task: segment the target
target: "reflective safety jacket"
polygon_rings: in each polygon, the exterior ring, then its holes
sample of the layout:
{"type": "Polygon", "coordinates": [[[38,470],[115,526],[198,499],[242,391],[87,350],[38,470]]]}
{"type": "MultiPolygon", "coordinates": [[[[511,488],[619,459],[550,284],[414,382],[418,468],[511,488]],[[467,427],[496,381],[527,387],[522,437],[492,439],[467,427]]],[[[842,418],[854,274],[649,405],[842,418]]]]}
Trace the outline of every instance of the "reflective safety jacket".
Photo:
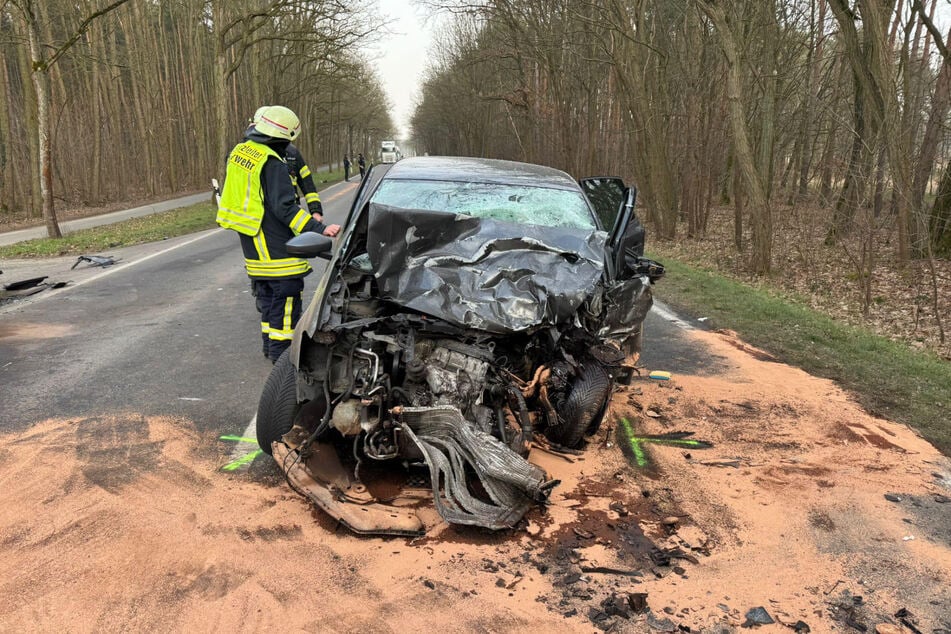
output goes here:
{"type": "Polygon", "coordinates": [[[250,130],[244,143],[238,144],[229,156],[218,216],[219,225],[237,231],[240,237],[247,273],[253,279],[286,279],[303,277],[312,271],[306,260],[289,256],[285,244],[291,237],[306,231],[323,232],[326,226],[315,220],[309,212],[301,208],[282,156],[287,142],[270,138],[250,130]]]}
{"type": "Polygon", "coordinates": [[[311,170],[306,163],[299,150],[292,142],[287,147],[285,158],[293,185],[299,188],[304,195],[307,204],[311,207],[311,211],[316,211],[315,204],[321,202],[313,179],[311,170]]]}
{"type": "Polygon", "coordinates": [[[249,140],[235,146],[229,156],[227,162],[225,185],[223,188],[216,221],[221,227],[234,230],[244,235],[253,236],[258,233],[264,214],[264,203],[261,182],[261,172],[268,158],[273,157],[279,160],[283,160],[275,151],[266,145],[249,140]]]}

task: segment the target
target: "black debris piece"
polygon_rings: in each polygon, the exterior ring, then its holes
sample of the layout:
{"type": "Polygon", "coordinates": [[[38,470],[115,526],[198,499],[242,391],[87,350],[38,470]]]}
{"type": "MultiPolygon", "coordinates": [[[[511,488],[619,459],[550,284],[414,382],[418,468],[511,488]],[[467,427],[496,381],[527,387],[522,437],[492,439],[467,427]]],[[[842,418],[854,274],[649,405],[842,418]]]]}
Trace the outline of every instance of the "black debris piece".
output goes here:
{"type": "Polygon", "coordinates": [[[764,608],[760,606],[750,609],[746,614],[746,620],[742,625],[742,627],[747,628],[755,627],[761,625],[767,625],[775,622],[764,608]]]}
{"type": "Polygon", "coordinates": [[[115,264],[119,261],[112,256],[89,255],[91,256],[82,255],[78,257],[76,262],[72,265],[71,270],[76,268],[80,263],[87,262],[90,266],[107,267],[115,264]]]}
{"type": "Polygon", "coordinates": [[[626,620],[630,619],[633,615],[633,611],[626,597],[618,594],[613,594],[601,601],[601,607],[606,614],[613,616],[618,616],[626,620]]]}
{"type": "Polygon", "coordinates": [[[648,608],[647,598],[648,594],[646,592],[628,593],[628,601],[634,613],[644,613],[648,608]]]}
{"type": "Polygon", "coordinates": [[[610,619],[610,615],[605,612],[599,608],[595,607],[590,607],[588,611],[588,617],[592,622],[596,624],[600,624],[610,619]]]}
{"type": "Polygon", "coordinates": [[[799,620],[793,625],[793,629],[796,634],[810,634],[811,630],[810,626],[803,621],[799,620]]]}
{"type": "Polygon", "coordinates": [[[694,564],[699,564],[699,559],[693,555],[678,547],[678,548],[669,549],[665,551],[669,558],[674,559],[682,559],[694,564]]]}
{"type": "Polygon", "coordinates": [[[585,573],[590,573],[607,574],[625,576],[643,576],[643,572],[639,570],[627,570],[601,566],[583,567],[580,569],[585,573]]]}
{"type": "Polygon", "coordinates": [[[893,615],[898,619],[901,624],[910,630],[915,634],[922,634],[921,630],[917,628],[915,624],[916,620],[915,615],[905,608],[901,608],[893,615]]]}
{"type": "Polygon", "coordinates": [[[39,286],[49,276],[43,276],[41,277],[36,277],[9,283],[4,285],[4,289],[8,291],[18,291],[39,286]]]}
{"type": "Polygon", "coordinates": [[[629,515],[629,511],[624,504],[618,501],[613,501],[609,506],[610,510],[617,512],[620,517],[625,517],[629,515]]]}
{"type": "Polygon", "coordinates": [[[887,501],[896,502],[901,502],[902,500],[901,496],[898,495],[893,493],[886,493],[885,495],[884,493],[884,497],[887,501]]]}
{"type": "Polygon", "coordinates": [[[649,553],[649,557],[654,564],[660,566],[669,566],[671,559],[670,555],[656,547],[653,547],[649,553]]]}

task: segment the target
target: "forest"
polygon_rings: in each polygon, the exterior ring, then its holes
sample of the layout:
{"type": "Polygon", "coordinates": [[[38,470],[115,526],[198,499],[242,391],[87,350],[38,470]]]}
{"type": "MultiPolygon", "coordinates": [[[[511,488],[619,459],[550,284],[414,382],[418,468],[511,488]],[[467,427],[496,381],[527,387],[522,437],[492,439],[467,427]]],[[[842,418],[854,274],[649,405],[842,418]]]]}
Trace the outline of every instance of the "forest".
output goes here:
{"type": "Polygon", "coordinates": [[[947,350],[944,319],[951,314],[951,154],[948,115],[951,104],[951,32],[939,32],[937,24],[950,7],[941,0],[854,0],[489,0],[452,4],[450,25],[441,37],[412,122],[421,152],[485,156],[549,164],[577,176],[614,173],[637,185],[641,210],[664,250],[748,280],[770,280],[852,320],[881,322],[886,333],[947,350]]]}
{"type": "MultiPolygon", "coordinates": [[[[951,31],[951,5],[945,0],[410,0],[419,11],[440,18],[440,28],[411,123],[417,153],[494,157],[552,165],[576,176],[616,174],[637,185],[641,211],[659,251],[750,282],[770,283],[848,321],[875,325],[880,332],[951,355],[945,320],[951,311],[951,31]]],[[[313,167],[339,162],[346,151],[366,153],[396,133],[387,98],[366,47],[388,28],[375,0],[0,0],[0,222],[45,219],[49,235],[57,235],[56,209],[126,204],[205,188],[258,105],[278,102],[296,109],[303,122],[302,151],[313,167]]]]}
{"type": "Polygon", "coordinates": [[[246,0],[4,0],[0,2],[0,107],[0,217],[32,218],[43,216],[53,236],[56,208],[103,205],[208,188],[212,177],[221,176],[227,152],[241,137],[253,112],[261,105],[278,104],[291,106],[302,120],[301,151],[312,167],[341,162],[344,152],[365,152],[393,133],[388,103],[380,82],[363,50],[383,25],[372,4],[364,1],[246,0]]]}

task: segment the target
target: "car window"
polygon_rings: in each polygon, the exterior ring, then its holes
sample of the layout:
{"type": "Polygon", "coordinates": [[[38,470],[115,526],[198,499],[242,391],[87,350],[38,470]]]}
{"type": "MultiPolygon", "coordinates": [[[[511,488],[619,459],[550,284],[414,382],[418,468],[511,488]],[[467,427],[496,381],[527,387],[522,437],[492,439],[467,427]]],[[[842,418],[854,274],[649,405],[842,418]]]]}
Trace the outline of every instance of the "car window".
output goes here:
{"type": "Polygon", "coordinates": [[[445,181],[390,179],[382,182],[370,201],[399,208],[446,212],[521,224],[588,229],[596,229],[592,215],[582,194],[576,191],[518,185],[445,181]]]}

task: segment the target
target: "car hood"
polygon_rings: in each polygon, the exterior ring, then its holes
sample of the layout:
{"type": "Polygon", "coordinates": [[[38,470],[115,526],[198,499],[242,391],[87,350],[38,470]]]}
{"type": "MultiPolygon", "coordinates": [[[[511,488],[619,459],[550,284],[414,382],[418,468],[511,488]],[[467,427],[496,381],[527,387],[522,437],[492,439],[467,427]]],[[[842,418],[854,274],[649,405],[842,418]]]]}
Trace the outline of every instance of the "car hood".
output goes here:
{"type": "Polygon", "coordinates": [[[403,209],[371,202],[368,211],[367,238],[368,253],[383,299],[464,327],[500,334],[512,333],[573,320],[580,306],[598,288],[602,276],[606,234],[601,231],[518,224],[435,211],[403,209]]]}

